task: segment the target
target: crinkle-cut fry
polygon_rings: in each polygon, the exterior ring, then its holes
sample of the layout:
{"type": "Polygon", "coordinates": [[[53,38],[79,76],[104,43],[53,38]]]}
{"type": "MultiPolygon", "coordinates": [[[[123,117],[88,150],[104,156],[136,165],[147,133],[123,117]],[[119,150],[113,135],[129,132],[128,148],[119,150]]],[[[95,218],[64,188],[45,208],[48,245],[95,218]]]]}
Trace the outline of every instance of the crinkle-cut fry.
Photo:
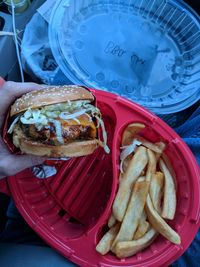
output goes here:
{"type": "Polygon", "coordinates": [[[113,241],[115,238],[119,230],[120,225],[119,223],[117,224],[111,228],[109,230],[101,239],[97,245],[96,248],[96,252],[97,250],[100,254],[104,255],[109,252],[110,249],[113,241]]]}
{"type": "Polygon", "coordinates": [[[146,180],[150,182],[151,180],[152,175],[155,174],[156,170],[156,166],[157,164],[156,160],[155,153],[149,149],[147,149],[148,161],[146,176],[146,180]]]}
{"type": "Polygon", "coordinates": [[[147,214],[148,220],[152,226],[153,228],[170,241],[175,244],[180,244],[181,242],[180,236],[170,227],[158,213],[154,208],[150,197],[148,194],[146,202],[145,210],[147,214]]]}
{"type": "Polygon", "coordinates": [[[127,241],[118,242],[116,246],[116,255],[118,258],[122,258],[129,257],[134,255],[138,252],[142,250],[148,246],[153,242],[157,235],[157,233],[152,227],[143,237],[137,240],[127,241]]]}
{"type": "Polygon", "coordinates": [[[111,214],[109,219],[108,222],[108,226],[109,228],[113,227],[116,223],[117,221],[114,216],[115,215],[111,214]]]}
{"type": "Polygon", "coordinates": [[[154,207],[159,214],[161,214],[161,203],[163,194],[164,176],[162,172],[156,172],[152,177],[150,185],[150,188],[149,193],[154,207]]]}
{"type": "Polygon", "coordinates": [[[138,147],[135,153],[135,154],[131,160],[127,169],[123,176],[123,177],[120,181],[118,191],[113,204],[113,212],[114,216],[118,221],[122,221],[125,214],[127,208],[128,202],[130,198],[132,190],[132,187],[134,183],[138,178],[146,166],[148,161],[147,153],[146,149],[142,146],[138,147]]]}
{"type": "Polygon", "coordinates": [[[176,207],[176,201],[177,203],[176,197],[176,193],[174,181],[172,176],[166,165],[162,159],[161,160],[160,158],[159,163],[160,168],[164,175],[164,193],[163,202],[162,217],[166,219],[173,219],[175,215],[176,207]]]}
{"type": "Polygon", "coordinates": [[[162,154],[162,153],[164,150],[166,146],[163,142],[159,142],[153,143],[145,139],[145,138],[138,135],[137,134],[135,138],[142,143],[142,145],[151,150],[155,152],[156,153],[162,154]]]}
{"type": "Polygon", "coordinates": [[[132,194],[124,217],[119,231],[114,241],[113,242],[111,249],[114,253],[115,251],[115,245],[119,242],[124,241],[128,241],[133,239],[134,235],[139,223],[144,207],[148,193],[149,189],[149,182],[145,181],[143,182],[136,182],[134,186],[132,194]]]}
{"type": "Polygon", "coordinates": [[[145,125],[141,123],[131,123],[133,124],[129,124],[124,131],[122,137],[122,146],[128,145],[132,143],[133,140],[135,135],[139,133],[141,130],[145,128],[145,125]]]}

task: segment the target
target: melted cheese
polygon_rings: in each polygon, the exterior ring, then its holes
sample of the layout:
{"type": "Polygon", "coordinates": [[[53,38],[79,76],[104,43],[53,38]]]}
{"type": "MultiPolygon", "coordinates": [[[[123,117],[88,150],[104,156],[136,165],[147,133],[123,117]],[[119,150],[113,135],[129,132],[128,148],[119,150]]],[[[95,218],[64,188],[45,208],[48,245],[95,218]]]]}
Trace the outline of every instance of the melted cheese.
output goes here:
{"type": "Polygon", "coordinates": [[[94,138],[96,137],[96,127],[94,123],[91,118],[87,115],[84,114],[76,118],[76,120],[65,120],[59,119],[63,128],[68,127],[66,126],[80,125],[84,127],[88,127],[87,126],[91,128],[91,137],[94,138]]]}

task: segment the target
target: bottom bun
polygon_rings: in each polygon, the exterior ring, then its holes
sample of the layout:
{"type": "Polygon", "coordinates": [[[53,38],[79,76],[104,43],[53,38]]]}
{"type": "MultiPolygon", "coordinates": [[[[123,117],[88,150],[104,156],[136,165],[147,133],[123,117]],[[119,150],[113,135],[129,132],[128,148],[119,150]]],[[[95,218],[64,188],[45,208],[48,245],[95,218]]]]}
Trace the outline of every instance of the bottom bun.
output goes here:
{"type": "Polygon", "coordinates": [[[80,141],[75,141],[71,143],[57,146],[47,145],[39,142],[33,141],[25,136],[20,127],[16,127],[14,130],[13,135],[13,141],[14,145],[20,149],[23,153],[30,154],[38,156],[51,157],[76,157],[88,155],[92,153],[96,150],[99,145],[99,141],[96,139],[92,140],[80,141]]]}

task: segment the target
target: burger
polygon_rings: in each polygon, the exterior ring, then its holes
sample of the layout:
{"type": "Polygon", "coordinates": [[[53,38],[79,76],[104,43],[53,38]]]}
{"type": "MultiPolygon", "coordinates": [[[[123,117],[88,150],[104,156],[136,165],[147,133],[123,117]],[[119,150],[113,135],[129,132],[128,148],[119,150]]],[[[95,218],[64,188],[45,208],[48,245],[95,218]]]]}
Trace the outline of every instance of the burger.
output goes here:
{"type": "Polygon", "coordinates": [[[92,153],[100,146],[102,146],[108,154],[109,153],[109,149],[107,145],[107,137],[104,124],[100,110],[95,105],[95,97],[89,90],[83,87],[75,86],[60,86],[58,87],[49,87],[27,93],[17,99],[11,107],[10,112],[11,124],[7,133],[12,134],[12,143],[24,153],[41,156],[54,157],[75,157],[87,155],[92,153]],[[99,140],[99,126],[102,131],[103,141],[99,140]]]}

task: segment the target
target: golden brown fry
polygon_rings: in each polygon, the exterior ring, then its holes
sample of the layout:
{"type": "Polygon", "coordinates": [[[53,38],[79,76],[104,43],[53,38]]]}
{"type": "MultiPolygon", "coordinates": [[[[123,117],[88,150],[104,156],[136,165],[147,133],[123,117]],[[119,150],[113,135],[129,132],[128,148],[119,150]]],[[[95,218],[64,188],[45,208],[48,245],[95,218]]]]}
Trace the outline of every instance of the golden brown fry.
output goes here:
{"type": "Polygon", "coordinates": [[[143,236],[143,237],[137,240],[130,241],[126,241],[117,243],[116,248],[116,254],[118,258],[123,258],[132,256],[138,252],[142,250],[151,244],[154,240],[157,235],[156,231],[152,228],[143,236]]]}
{"type": "Polygon", "coordinates": [[[176,208],[176,195],[175,186],[173,178],[170,173],[166,165],[162,159],[159,160],[159,165],[161,170],[163,173],[165,178],[164,181],[165,185],[164,186],[164,197],[163,204],[162,217],[166,219],[173,219],[175,214],[176,208]]]}
{"type": "Polygon", "coordinates": [[[146,220],[147,216],[145,210],[143,210],[139,223],[138,227],[134,235],[134,238],[132,239],[136,240],[140,238],[146,233],[149,228],[149,224],[146,220]]]}
{"type": "Polygon", "coordinates": [[[141,218],[140,218],[142,221],[146,221],[147,217],[145,210],[144,209],[141,215],[141,218]]]}
{"type": "MultiPolygon", "coordinates": [[[[129,164],[130,164],[131,158],[132,160],[133,155],[132,154],[128,156],[123,162],[122,168],[125,173],[127,169],[129,164]]],[[[122,172],[120,175],[122,175],[122,178],[123,176],[122,172]]]]}
{"type": "Polygon", "coordinates": [[[147,214],[148,219],[153,228],[161,234],[170,241],[175,244],[180,244],[181,242],[180,236],[163,220],[154,208],[151,199],[149,195],[147,197],[145,209],[147,214]]]}
{"type": "Polygon", "coordinates": [[[136,240],[137,240],[143,237],[146,232],[148,231],[149,227],[149,223],[146,221],[144,221],[140,220],[139,227],[138,225],[137,231],[136,231],[133,239],[136,240]]]}
{"type": "Polygon", "coordinates": [[[156,155],[156,162],[158,162],[162,154],[158,153],[156,153],[155,157],[156,155]]]}
{"type": "Polygon", "coordinates": [[[172,165],[172,163],[169,159],[166,154],[162,153],[161,157],[168,169],[173,179],[175,186],[175,191],[177,188],[177,184],[176,175],[172,165]]]}
{"type": "Polygon", "coordinates": [[[136,135],[136,137],[135,138],[142,143],[142,145],[156,153],[162,154],[163,150],[164,150],[166,145],[162,142],[153,143],[147,140],[143,137],[136,135]]]}
{"type": "Polygon", "coordinates": [[[146,180],[146,176],[140,176],[137,180],[137,182],[142,182],[146,180]]]}
{"type": "Polygon", "coordinates": [[[154,143],[160,148],[161,151],[160,156],[162,155],[164,150],[165,150],[166,146],[166,144],[162,142],[156,142],[158,143],[154,143]]]}
{"type": "Polygon", "coordinates": [[[146,175],[146,180],[150,182],[151,180],[152,175],[155,174],[156,170],[156,163],[157,165],[156,158],[154,152],[153,152],[149,149],[147,149],[148,159],[148,163],[146,175]]]}
{"type": "Polygon", "coordinates": [[[139,223],[144,207],[149,189],[149,182],[145,181],[143,182],[136,182],[134,186],[132,194],[124,217],[119,231],[114,241],[113,242],[111,249],[114,253],[115,250],[115,246],[118,242],[123,241],[127,241],[132,240],[135,232],[139,223]]]}
{"type": "Polygon", "coordinates": [[[110,229],[102,238],[99,242],[96,247],[96,252],[97,250],[100,254],[104,255],[109,252],[110,249],[113,241],[115,238],[118,232],[120,225],[119,223],[114,226],[115,227],[110,228],[110,229]]]}
{"type": "Polygon", "coordinates": [[[163,154],[164,148],[165,150],[166,145],[164,144],[166,143],[161,142],[157,143],[157,144],[161,150],[162,152],[162,153],[156,153],[156,161],[158,162],[160,158],[163,154]]]}
{"type": "Polygon", "coordinates": [[[126,129],[125,129],[123,134],[122,137],[122,146],[128,145],[132,143],[133,140],[135,135],[141,131],[141,130],[145,128],[145,125],[141,123],[131,123],[133,124],[129,124],[126,129]]]}
{"type": "Polygon", "coordinates": [[[116,223],[117,222],[113,214],[112,213],[108,221],[108,226],[109,228],[113,227],[116,223]]]}
{"type": "Polygon", "coordinates": [[[161,214],[161,202],[163,193],[164,177],[163,173],[161,172],[156,172],[152,177],[150,185],[150,191],[149,193],[154,207],[159,214],[161,214]]]}
{"type": "Polygon", "coordinates": [[[146,150],[147,149],[142,146],[140,146],[136,151],[135,155],[133,156],[127,169],[123,176],[123,177],[120,181],[119,187],[113,206],[113,212],[114,216],[118,221],[122,221],[131,195],[133,183],[135,182],[142,172],[147,164],[148,159],[146,150]]]}

